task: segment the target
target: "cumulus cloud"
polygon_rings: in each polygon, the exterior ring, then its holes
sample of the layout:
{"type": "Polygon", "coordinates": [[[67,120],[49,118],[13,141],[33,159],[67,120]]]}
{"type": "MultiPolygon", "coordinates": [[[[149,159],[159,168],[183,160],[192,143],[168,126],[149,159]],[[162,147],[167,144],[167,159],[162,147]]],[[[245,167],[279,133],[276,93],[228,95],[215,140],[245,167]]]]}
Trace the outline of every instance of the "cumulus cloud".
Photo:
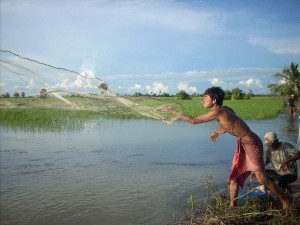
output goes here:
{"type": "Polygon", "coordinates": [[[187,83],[181,82],[178,84],[178,90],[183,90],[188,93],[192,94],[193,93],[197,93],[197,87],[195,86],[188,85],[187,83]]]}
{"type": "Polygon", "coordinates": [[[130,92],[135,92],[143,90],[142,89],[142,85],[138,84],[135,84],[133,87],[129,87],[127,90],[130,92]]]}
{"type": "Polygon", "coordinates": [[[31,89],[35,87],[36,85],[35,86],[35,81],[32,79],[30,79],[27,86],[26,85],[26,89],[31,89]]]}
{"type": "Polygon", "coordinates": [[[58,83],[55,85],[54,84],[54,88],[57,88],[68,89],[70,85],[68,79],[64,79],[62,82],[58,83]]]}
{"type": "Polygon", "coordinates": [[[84,89],[88,88],[92,88],[93,86],[90,79],[78,75],[76,80],[71,84],[71,88],[80,88],[84,89]]]}
{"type": "Polygon", "coordinates": [[[224,86],[225,84],[225,82],[218,78],[211,78],[210,81],[213,86],[224,86]]]}
{"type": "Polygon", "coordinates": [[[219,86],[223,88],[225,90],[230,90],[237,87],[245,91],[249,89],[255,90],[253,91],[256,93],[262,93],[265,87],[261,79],[252,78],[243,80],[231,79],[225,79],[215,78],[211,78],[210,81],[213,86],[219,86]]]}
{"type": "Polygon", "coordinates": [[[82,75],[77,75],[76,79],[75,80],[71,80],[67,78],[62,80],[61,82],[56,83],[53,87],[56,89],[64,89],[68,90],[73,89],[78,90],[78,89],[87,91],[90,90],[96,89],[98,87],[94,84],[93,80],[95,77],[95,75],[93,71],[91,70],[85,70],[80,74],[82,75]]]}
{"type": "Polygon", "coordinates": [[[152,86],[151,85],[147,85],[146,88],[147,93],[150,94],[156,94],[169,93],[169,89],[167,85],[165,85],[161,82],[154,82],[152,86]]]}
{"type": "Polygon", "coordinates": [[[249,80],[241,81],[240,80],[239,84],[243,85],[249,88],[253,87],[257,87],[262,88],[263,86],[261,80],[257,79],[247,79],[249,80]]]}

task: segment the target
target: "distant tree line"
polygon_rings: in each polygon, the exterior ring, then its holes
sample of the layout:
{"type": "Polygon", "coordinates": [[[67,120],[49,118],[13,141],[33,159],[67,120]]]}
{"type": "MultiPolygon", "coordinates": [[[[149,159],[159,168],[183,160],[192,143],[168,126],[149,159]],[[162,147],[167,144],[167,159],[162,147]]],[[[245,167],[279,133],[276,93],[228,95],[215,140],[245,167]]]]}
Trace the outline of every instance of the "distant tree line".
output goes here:
{"type": "MultiPolygon", "coordinates": [[[[138,92],[132,95],[124,95],[126,96],[141,97],[139,96],[159,97],[175,97],[179,99],[185,100],[192,99],[192,96],[202,96],[204,95],[195,93],[191,95],[186,92],[187,91],[181,90],[179,92],[174,95],[171,95],[167,93],[162,93],[158,94],[154,93],[155,94],[148,94],[148,93],[144,95],[142,93],[138,92]]],[[[226,90],[226,95],[225,99],[229,100],[230,99],[238,100],[243,99],[249,99],[254,96],[252,89],[251,91],[250,89],[248,93],[244,93],[239,87],[237,87],[231,90],[226,90]]],[[[42,88],[39,94],[40,99],[45,99],[47,96],[47,90],[44,88],[42,88]]],[[[23,99],[25,96],[25,92],[20,93],[16,92],[12,96],[16,98],[22,97],[23,99]]],[[[5,93],[0,96],[2,98],[9,98],[11,97],[9,93],[5,93]]],[[[77,96],[73,94],[69,97],[75,97],[77,96]]]]}
{"type": "MultiPolygon", "coordinates": [[[[237,87],[230,90],[225,90],[225,100],[247,100],[252,99],[250,98],[254,96],[254,94],[252,90],[247,91],[249,92],[248,93],[244,93],[239,87],[237,87]]],[[[186,100],[192,99],[192,96],[187,93],[183,90],[182,90],[176,94],[177,99],[186,100]]],[[[202,96],[204,95],[199,95],[202,96]]]]}
{"type": "MultiPolygon", "coordinates": [[[[141,96],[160,97],[176,97],[177,99],[186,100],[192,99],[193,96],[203,96],[203,94],[193,93],[194,94],[189,94],[185,91],[184,90],[180,90],[179,92],[174,95],[171,95],[167,93],[157,94],[156,93],[152,94],[146,93],[148,94],[143,94],[139,92],[134,93],[136,94],[130,95],[124,95],[126,96],[141,97],[141,96]]],[[[252,90],[249,90],[248,93],[244,93],[239,87],[236,87],[231,90],[227,90],[225,91],[226,95],[225,99],[228,100],[243,100],[241,99],[247,100],[254,96],[254,94],[252,90]]]]}
{"type": "MultiPolygon", "coordinates": [[[[17,98],[21,96],[23,99],[25,96],[25,92],[21,92],[21,94],[18,92],[14,92],[13,97],[17,98]]],[[[11,97],[9,93],[8,92],[4,94],[0,94],[2,95],[0,97],[3,98],[10,98],[11,97]]]]}
{"type": "Polygon", "coordinates": [[[186,96],[201,96],[201,94],[195,93],[194,93],[190,95],[185,92],[186,91],[180,90],[179,92],[174,95],[175,94],[164,93],[166,92],[162,93],[161,92],[159,93],[149,93],[143,94],[139,92],[137,92],[132,95],[127,95],[129,94],[123,95],[126,96],[141,97],[141,96],[152,97],[173,97],[177,96],[175,97],[182,96],[184,98],[189,98],[186,96]]]}

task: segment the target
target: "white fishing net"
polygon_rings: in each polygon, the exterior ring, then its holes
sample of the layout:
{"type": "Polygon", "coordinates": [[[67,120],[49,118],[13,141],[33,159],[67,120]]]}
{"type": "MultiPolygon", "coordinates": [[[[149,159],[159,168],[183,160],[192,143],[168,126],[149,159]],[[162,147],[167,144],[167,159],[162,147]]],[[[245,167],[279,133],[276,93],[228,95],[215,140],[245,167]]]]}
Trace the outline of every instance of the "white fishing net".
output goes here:
{"type": "Polygon", "coordinates": [[[31,107],[50,108],[74,110],[87,110],[109,114],[123,114],[127,112],[134,112],[142,116],[163,121],[169,125],[177,118],[171,118],[166,115],[159,112],[160,107],[166,107],[166,101],[159,101],[159,98],[155,98],[155,107],[139,103],[139,98],[132,99],[120,96],[113,91],[109,84],[98,77],[90,71],[85,71],[80,73],[75,71],[60,67],[53,66],[49,64],[23,56],[7,50],[1,50],[0,64],[1,80],[1,92],[2,96],[7,90],[5,88],[8,86],[13,89],[15,93],[26,95],[22,103],[10,101],[10,98],[1,98],[1,107],[31,107]]]}

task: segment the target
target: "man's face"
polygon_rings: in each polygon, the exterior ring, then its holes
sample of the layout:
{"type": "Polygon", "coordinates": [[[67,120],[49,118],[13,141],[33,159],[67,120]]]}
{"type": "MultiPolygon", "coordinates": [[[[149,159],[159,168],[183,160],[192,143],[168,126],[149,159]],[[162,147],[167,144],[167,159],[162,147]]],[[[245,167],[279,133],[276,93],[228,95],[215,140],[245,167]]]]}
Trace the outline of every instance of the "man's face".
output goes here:
{"type": "Polygon", "coordinates": [[[205,95],[204,98],[203,104],[205,108],[209,108],[213,106],[214,105],[216,101],[212,99],[209,95],[205,95]]]}

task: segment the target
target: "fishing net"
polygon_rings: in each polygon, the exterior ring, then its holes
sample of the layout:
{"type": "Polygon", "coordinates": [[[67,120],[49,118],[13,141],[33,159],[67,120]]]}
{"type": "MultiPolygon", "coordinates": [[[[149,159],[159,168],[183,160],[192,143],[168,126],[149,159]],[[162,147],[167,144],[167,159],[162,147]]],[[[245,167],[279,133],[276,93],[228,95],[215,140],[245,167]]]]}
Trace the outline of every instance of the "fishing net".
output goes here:
{"type": "MultiPolygon", "coordinates": [[[[167,115],[160,112],[160,108],[169,106],[165,101],[160,101],[159,98],[148,97],[147,101],[150,105],[143,104],[145,98],[133,98],[120,96],[113,91],[110,85],[98,77],[90,70],[85,70],[80,73],[69,69],[54,66],[40,61],[25,57],[10,51],[0,49],[1,53],[0,63],[1,81],[1,91],[2,96],[0,106],[5,108],[20,107],[65,109],[72,110],[87,110],[110,115],[123,115],[127,113],[134,113],[144,117],[150,118],[163,121],[168,124],[170,124],[177,119],[167,115]],[[10,98],[5,98],[5,92],[10,91],[4,88],[8,86],[13,89],[14,93],[18,93],[16,97],[23,100],[22,102],[18,101],[14,101],[10,98]],[[25,94],[27,98],[22,98],[25,94]]],[[[175,106],[180,110],[180,105],[175,106]]],[[[171,105],[174,107],[174,100],[171,105]]],[[[169,101],[172,101],[170,97],[169,101]]]]}

